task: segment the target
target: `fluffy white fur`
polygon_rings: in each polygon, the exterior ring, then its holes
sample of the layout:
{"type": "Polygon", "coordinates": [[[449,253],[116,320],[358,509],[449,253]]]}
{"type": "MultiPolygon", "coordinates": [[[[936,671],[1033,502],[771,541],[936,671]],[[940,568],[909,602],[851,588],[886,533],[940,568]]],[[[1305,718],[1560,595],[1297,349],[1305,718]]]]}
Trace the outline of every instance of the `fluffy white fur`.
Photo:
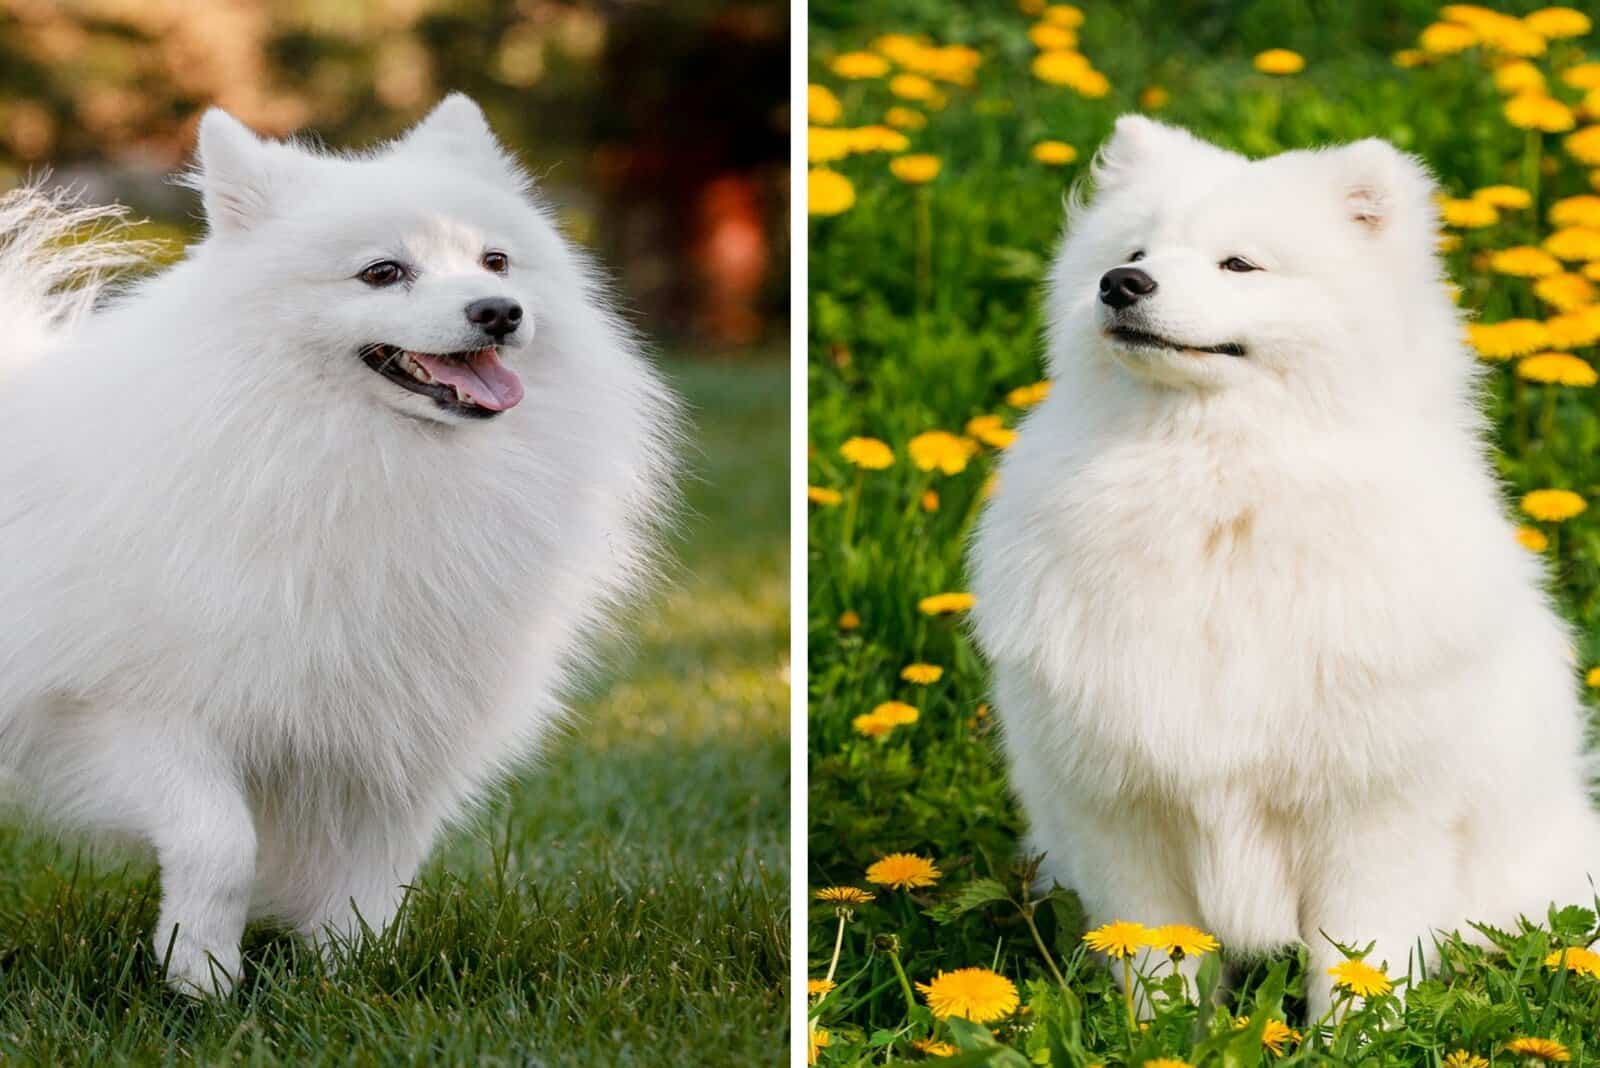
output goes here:
{"type": "Polygon", "coordinates": [[[210,234],[179,264],[93,306],[100,270],[126,256],[116,243],[64,247],[58,238],[88,219],[34,190],[0,200],[0,297],[8,329],[0,344],[0,764],[39,813],[58,824],[131,836],[153,845],[162,869],[162,905],[153,945],[176,988],[202,992],[232,987],[246,918],[271,916],[316,940],[386,925],[440,828],[535,747],[554,721],[597,626],[649,573],[654,529],[668,495],[674,402],[612,313],[589,265],[565,241],[470,99],[453,95],[401,140],[355,157],[262,140],[218,110],[203,117],[193,184],[203,196],[210,234]],[[484,340],[462,314],[466,302],[496,295],[520,301],[526,318],[499,351],[527,387],[523,402],[491,419],[464,419],[372,372],[357,352],[374,341],[432,353],[477,348],[484,340]],[[373,259],[413,264],[415,282],[374,290],[355,277],[373,259]],[[491,246],[511,256],[504,277],[479,266],[491,246]]]}
{"type": "Polygon", "coordinates": [[[1517,545],[1483,444],[1472,360],[1436,261],[1432,179],[1415,160],[1376,140],[1252,161],[1145,118],[1122,118],[1095,167],[1093,204],[1075,205],[1049,287],[1048,368],[1056,384],[1007,455],[973,549],[977,633],[990,661],[1012,778],[1049,876],[1079,891],[1095,923],[1118,918],[1200,924],[1243,952],[1301,942],[1311,947],[1313,1012],[1329,1004],[1326,968],[1340,956],[1327,939],[1376,948],[1370,959],[1403,974],[1417,945],[1431,951],[1435,930],[1544,917],[1550,903],[1590,903],[1600,844],[1586,784],[1582,721],[1568,637],[1543,592],[1540,560],[1517,545]],[[1099,299],[1100,277],[1136,257],[1158,288],[1120,314],[1099,299]],[[1244,345],[1244,357],[1125,345],[1107,333],[1120,324],[1193,346],[1244,345]],[[1262,269],[1238,274],[1218,265],[1237,255],[1262,269]]]}

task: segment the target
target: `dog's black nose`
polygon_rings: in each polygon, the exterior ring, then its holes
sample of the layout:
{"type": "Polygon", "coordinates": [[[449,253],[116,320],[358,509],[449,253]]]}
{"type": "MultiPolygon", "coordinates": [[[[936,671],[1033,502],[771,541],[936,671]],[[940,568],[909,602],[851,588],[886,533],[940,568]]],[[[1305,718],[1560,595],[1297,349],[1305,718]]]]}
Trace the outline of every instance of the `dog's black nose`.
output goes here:
{"type": "Polygon", "coordinates": [[[1157,290],[1157,282],[1144,271],[1136,267],[1119,267],[1107,272],[1099,281],[1100,301],[1116,309],[1126,308],[1142,297],[1157,290]]]}
{"type": "Polygon", "coordinates": [[[516,331],[523,317],[523,310],[517,302],[508,298],[496,297],[476,300],[467,305],[465,311],[467,319],[497,341],[516,331]]]}

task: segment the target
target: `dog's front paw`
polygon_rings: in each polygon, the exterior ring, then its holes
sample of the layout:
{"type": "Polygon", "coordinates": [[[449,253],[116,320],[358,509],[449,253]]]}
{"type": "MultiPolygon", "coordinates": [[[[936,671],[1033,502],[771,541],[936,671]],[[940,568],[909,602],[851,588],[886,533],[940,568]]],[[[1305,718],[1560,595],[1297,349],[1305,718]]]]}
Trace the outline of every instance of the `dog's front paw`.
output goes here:
{"type": "Polygon", "coordinates": [[[165,976],[168,986],[177,993],[196,999],[223,998],[231,994],[240,973],[241,957],[238,946],[208,945],[198,939],[185,937],[180,928],[175,937],[164,940],[157,938],[156,953],[167,961],[165,976]]]}

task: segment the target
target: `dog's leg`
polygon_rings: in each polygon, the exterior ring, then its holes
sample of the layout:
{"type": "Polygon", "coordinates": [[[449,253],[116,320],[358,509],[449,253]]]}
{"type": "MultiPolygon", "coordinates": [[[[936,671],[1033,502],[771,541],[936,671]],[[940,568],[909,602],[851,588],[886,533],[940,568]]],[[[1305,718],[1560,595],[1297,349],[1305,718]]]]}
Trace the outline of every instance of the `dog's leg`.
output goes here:
{"type": "Polygon", "coordinates": [[[1319,1019],[1332,1004],[1334,993],[1328,969],[1345,958],[1328,939],[1359,949],[1375,942],[1374,950],[1364,958],[1371,966],[1384,967],[1391,980],[1419,970],[1423,962],[1415,959],[1419,944],[1425,954],[1431,952],[1436,931],[1459,924],[1464,901],[1459,838],[1454,815],[1430,790],[1418,788],[1419,800],[1396,797],[1329,821],[1322,840],[1309,847],[1309,882],[1304,900],[1301,935],[1311,950],[1307,990],[1310,1019],[1319,1019]]]}
{"type": "Polygon", "coordinates": [[[166,981],[175,989],[190,996],[228,994],[240,975],[240,943],[251,896],[256,860],[256,840],[251,810],[231,763],[208,740],[173,729],[95,715],[78,708],[34,741],[25,773],[38,799],[67,822],[141,839],[153,845],[161,871],[161,906],[152,944],[156,959],[167,961],[166,981]]]}
{"type": "MultiPolygon", "coordinates": [[[[1122,919],[1151,925],[1176,924],[1204,925],[1187,877],[1187,862],[1167,815],[1148,805],[1134,802],[1114,808],[1086,807],[1055,823],[1056,835],[1050,836],[1066,843],[1066,856],[1055,862],[1047,856],[1046,867],[1063,871],[1063,881],[1077,890],[1094,926],[1122,919]]],[[[1184,976],[1192,996],[1199,963],[1194,957],[1171,963],[1164,952],[1145,950],[1136,957],[1133,969],[1143,974],[1163,974],[1171,967],[1184,976]]],[[[1153,1015],[1142,987],[1136,991],[1136,1008],[1143,1019],[1153,1015]]],[[[1115,961],[1107,964],[1120,987],[1124,981],[1123,966],[1115,961]]]]}
{"type": "Polygon", "coordinates": [[[338,844],[299,845],[311,853],[297,858],[295,866],[305,881],[292,895],[295,903],[286,918],[303,937],[327,953],[340,944],[354,944],[361,937],[363,925],[378,934],[392,924],[408,887],[414,882],[433,840],[434,823],[426,818],[388,819],[370,814],[358,820],[347,820],[338,844]]]}

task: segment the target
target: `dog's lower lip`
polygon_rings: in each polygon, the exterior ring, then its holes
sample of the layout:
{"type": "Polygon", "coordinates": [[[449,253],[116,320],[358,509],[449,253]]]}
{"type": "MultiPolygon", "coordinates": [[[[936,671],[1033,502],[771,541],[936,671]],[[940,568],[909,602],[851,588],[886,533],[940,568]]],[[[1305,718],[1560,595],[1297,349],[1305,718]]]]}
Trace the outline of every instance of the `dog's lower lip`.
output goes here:
{"type": "Polygon", "coordinates": [[[1184,344],[1155,334],[1126,327],[1114,327],[1107,330],[1108,335],[1122,342],[1145,347],[1166,349],[1175,351],[1224,355],[1243,358],[1247,353],[1243,345],[1232,342],[1206,346],[1184,344]]]}
{"type": "Polygon", "coordinates": [[[399,358],[406,351],[397,346],[380,343],[364,345],[359,351],[360,358],[367,367],[397,385],[434,400],[439,407],[469,418],[487,419],[501,414],[500,410],[492,409],[458,399],[454,389],[443,384],[420,381],[398,366],[399,358]]]}

